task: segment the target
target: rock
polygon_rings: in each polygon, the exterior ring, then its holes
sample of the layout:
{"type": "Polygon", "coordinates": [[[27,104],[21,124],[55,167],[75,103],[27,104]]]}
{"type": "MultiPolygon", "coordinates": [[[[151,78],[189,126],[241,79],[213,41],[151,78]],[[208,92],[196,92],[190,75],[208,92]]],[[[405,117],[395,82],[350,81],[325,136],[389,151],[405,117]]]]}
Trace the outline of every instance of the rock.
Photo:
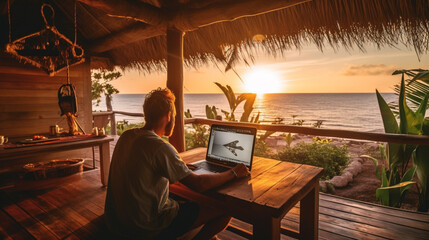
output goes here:
{"type": "Polygon", "coordinates": [[[349,172],[353,174],[353,176],[355,176],[361,172],[362,170],[362,164],[360,162],[356,161],[351,163],[350,163],[348,167],[343,171],[345,172],[349,172]]]}
{"type": "Polygon", "coordinates": [[[352,157],[352,160],[351,158],[350,163],[357,162],[361,163],[359,164],[363,163],[364,160],[362,160],[364,159],[358,156],[354,157],[352,157]]]}
{"type": "Polygon", "coordinates": [[[333,184],[336,188],[341,188],[347,186],[348,182],[346,177],[340,176],[336,176],[332,178],[329,182],[333,184]]]}
{"type": "Polygon", "coordinates": [[[346,177],[348,182],[352,182],[353,180],[353,174],[351,172],[347,171],[348,172],[345,172],[341,175],[345,177],[346,177]]]}

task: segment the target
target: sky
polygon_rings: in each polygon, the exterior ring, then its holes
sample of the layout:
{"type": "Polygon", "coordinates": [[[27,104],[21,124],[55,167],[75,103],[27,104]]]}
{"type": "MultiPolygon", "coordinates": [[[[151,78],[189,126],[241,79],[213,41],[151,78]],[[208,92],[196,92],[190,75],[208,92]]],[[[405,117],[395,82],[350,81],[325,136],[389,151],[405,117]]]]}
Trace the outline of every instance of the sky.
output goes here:
{"type": "MultiPolygon", "coordinates": [[[[184,93],[221,93],[220,89],[213,82],[230,85],[236,92],[249,92],[304,93],[374,93],[376,88],[381,92],[393,92],[393,85],[399,83],[401,75],[391,76],[393,70],[416,68],[429,69],[429,54],[420,56],[420,62],[413,49],[408,49],[402,45],[391,47],[385,47],[381,49],[369,45],[365,46],[365,53],[357,49],[347,50],[341,48],[335,51],[330,47],[326,47],[322,53],[313,45],[308,45],[299,50],[288,51],[282,56],[273,57],[262,53],[255,57],[254,63],[249,66],[242,64],[237,64],[234,69],[242,78],[244,82],[232,71],[224,72],[224,66],[217,67],[212,64],[198,69],[190,68],[184,68],[184,93]]],[[[146,93],[158,87],[165,87],[167,74],[162,72],[158,73],[146,74],[134,70],[122,72],[123,76],[111,83],[122,93],[127,94],[146,93]]]]}

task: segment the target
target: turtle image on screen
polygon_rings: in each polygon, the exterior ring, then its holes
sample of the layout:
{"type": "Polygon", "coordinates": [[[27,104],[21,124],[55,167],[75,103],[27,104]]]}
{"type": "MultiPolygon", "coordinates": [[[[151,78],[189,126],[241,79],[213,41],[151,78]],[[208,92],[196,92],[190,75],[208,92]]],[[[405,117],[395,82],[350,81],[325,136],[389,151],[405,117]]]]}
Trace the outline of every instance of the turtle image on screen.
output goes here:
{"type": "Polygon", "coordinates": [[[237,144],[239,141],[240,140],[236,140],[234,141],[233,141],[229,143],[222,145],[225,147],[233,154],[236,156],[237,156],[236,150],[244,151],[243,150],[245,149],[241,146],[237,146],[237,144]]]}

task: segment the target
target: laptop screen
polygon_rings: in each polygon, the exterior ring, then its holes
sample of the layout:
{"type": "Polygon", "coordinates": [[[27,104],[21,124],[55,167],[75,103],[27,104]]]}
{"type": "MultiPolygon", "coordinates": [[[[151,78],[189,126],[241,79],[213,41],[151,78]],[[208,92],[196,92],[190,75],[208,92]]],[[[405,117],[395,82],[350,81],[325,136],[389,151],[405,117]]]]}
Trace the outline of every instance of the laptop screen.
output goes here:
{"type": "Polygon", "coordinates": [[[254,144],[255,144],[256,130],[255,128],[241,127],[230,126],[220,125],[212,125],[210,135],[207,152],[206,160],[211,160],[217,162],[235,164],[242,163],[250,169],[252,164],[254,144]]]}

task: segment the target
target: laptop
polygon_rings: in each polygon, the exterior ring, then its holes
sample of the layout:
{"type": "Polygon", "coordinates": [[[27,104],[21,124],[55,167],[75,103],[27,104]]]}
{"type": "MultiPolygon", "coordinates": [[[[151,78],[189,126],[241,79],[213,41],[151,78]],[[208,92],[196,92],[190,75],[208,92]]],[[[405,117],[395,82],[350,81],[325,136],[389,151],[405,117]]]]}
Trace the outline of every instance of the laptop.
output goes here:
{"type": "Polygon", "coordinates": [[[190,165],[194,167],[194,173],[199,174],[223,172],[241,163],[247,166],[250,172],[252,167],[254,146],[256,137],[256,128],[219,125],[214,124],[211,128],[207,150],[205,159],[195,162],[190,165]]]}

